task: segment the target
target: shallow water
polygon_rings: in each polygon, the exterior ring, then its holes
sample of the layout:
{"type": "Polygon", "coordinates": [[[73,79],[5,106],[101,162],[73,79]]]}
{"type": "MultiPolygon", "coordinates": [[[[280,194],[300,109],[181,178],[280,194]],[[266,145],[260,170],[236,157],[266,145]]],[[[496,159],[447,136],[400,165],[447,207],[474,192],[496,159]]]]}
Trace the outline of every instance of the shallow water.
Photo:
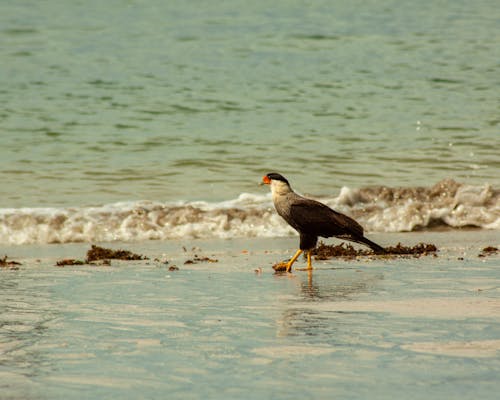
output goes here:
{"type": "Polygon", "coordinates": [[[377,238],[381,242],[431,240],[441,247],[440,256],[415,259],[317,262],[314,273],[296,272],[293,276],[272,274],[271,263],[287,256],[296,244],[292,239],[275,240],[271,249],[266,241],[232,241],[192,242],[196,252],[218,258],[218,263],[184,265],[183,261],[193,255],[191,248],[184,252],[182,243],[134,245],[148,256],[170,259],[169,265],[157,261],[113,262],[112,267],[54,267],[55,259],[83,252],[84,245],[19,247],[19,254],[24,264],[18,271],[1,270],[0,312],[0,385],[3,395],[13,399],[76,398],[136,398],[300,398],[388,398],[399,397],[420,399],[465,398],[495,399],[498,395],[500,366],[500,277],[498,273],[498,257],[477,258],[480,244],[494,241],[495,235],[472,236],[464,246],[466,234],[461,233],[453,244],[448,234],[385,236],[377,238]],[[169,271],[167,267],[175,263],[181,270],[169,271]]]}

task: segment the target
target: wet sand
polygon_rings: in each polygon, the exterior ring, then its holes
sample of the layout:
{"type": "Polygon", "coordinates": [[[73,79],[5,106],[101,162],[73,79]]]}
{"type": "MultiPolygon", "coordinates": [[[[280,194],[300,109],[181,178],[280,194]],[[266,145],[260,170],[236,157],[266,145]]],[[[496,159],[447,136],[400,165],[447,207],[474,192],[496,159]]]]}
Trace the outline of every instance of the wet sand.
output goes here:
{"type": "Polygon", "coordinates": [[[333,398],[496,399],[500,388],[500,262],[499,253],[480,257],[483,247],[500,245],[497,232],[476,230],[382,235],[370,236],[383,245],[433,243],[439,248],[438,256],[386,259],[365,257],[316,261],[313,273],[275,274],[271,265],[294,254],[297,238],[127,243],[107,243],[102,246],[130,250],[150,259],[125,261],[111,260],[110,265],[73,265],[56,268],[57,259],[84,258],[90,244],[78,244],[0,248],[0,253],[22,264],[18,270],[1,270],[0,389],[9,398],[80,398],[83,392],[94,398],[243,398],[333,398]]]}

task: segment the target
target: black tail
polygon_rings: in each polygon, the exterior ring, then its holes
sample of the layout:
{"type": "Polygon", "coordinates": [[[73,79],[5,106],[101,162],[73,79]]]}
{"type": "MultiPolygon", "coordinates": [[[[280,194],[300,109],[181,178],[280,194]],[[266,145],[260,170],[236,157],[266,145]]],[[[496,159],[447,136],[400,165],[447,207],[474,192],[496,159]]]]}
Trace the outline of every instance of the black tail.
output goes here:
{"type": "Polygon", "coordinates": [[[353,241],[369,246],[376,254],[387,254],[387,253],[386,249],[370,240],[363,236],[364,237],[354,239],[353,241]]]}

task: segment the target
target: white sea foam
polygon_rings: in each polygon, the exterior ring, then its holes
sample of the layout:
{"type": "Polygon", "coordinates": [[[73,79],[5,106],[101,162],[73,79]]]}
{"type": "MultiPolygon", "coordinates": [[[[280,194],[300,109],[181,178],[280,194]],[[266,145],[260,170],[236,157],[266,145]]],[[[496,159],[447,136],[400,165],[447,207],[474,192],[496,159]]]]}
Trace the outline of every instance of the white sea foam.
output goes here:
{"type": "MultiPolygon", "coordinates": [[[[164,203],[147,201],[114,203],[97,207],[0,209],[0,243],[6,244],[87,242],[161,240],[188,238],[271,237],[292,235],[294,231],[275,213],[269,194],[263,195],[244,193],[234,199],[212,204],[204,201],[164,203]]],[[[398,188],[376,187],[358,189],[342,188],[337,197],[319,199],[337,210],[352,216],[370,232],[397,232],[431,228],[437,226],[456,228],[471,226],[487,229],[500,229],[500,192],[489,185],[479,186],[462,185],[451,180],[446,180],[428,188],[398,188]]]]}

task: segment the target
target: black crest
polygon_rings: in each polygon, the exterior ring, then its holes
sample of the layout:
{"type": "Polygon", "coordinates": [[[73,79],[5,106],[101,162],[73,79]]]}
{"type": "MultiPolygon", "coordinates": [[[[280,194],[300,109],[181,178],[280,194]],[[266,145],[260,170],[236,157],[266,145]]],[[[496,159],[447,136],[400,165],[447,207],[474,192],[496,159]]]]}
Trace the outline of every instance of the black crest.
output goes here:
{"type": "Polygon", "coordinates": [[[287,179],[280,174],[278,173],[272,172],[267,174],[267,177],[272,180],[275,180],[284,182],[289,185],[289,183],[287,179]]]}

